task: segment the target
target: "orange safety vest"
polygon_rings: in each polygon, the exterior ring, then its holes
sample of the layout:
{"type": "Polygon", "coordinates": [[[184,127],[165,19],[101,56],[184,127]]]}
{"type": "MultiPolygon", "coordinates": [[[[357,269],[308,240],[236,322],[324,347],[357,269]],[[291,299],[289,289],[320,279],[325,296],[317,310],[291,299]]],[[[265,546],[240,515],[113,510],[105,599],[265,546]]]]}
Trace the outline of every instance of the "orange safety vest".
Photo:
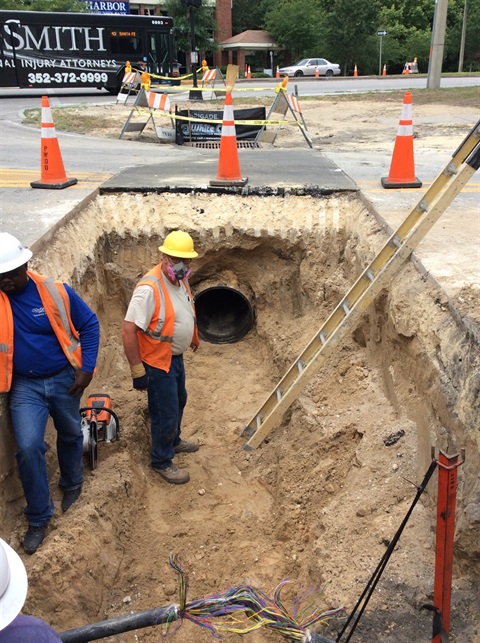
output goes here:
{"type": "MultiPolygon", "coordinates": [[[[80,369],[82,364],[80,343],[78,333],[73,324],[70,313],[70,303],[67,291],[62,283],[27,270],[28,275],[36,285],[47,316],[54,332],[68,361],[75,370],[80,369]]],[[[0,329],[0,392],[8,392],[11,387],[13,368],[13,342],[14,324],[12,310],[8,296],[0,291],[0,318],[7,321],[1,324],[0,329]]]]}
{"type": "MultiPolygon", "coordinates": [[[[155,300],[155,309],[148,328],[144,331],[139,330],[137,334],[139,343],[140,353],[142,360],[151,366],[169,372],[172,358],[172,347],[175,317],[174,309],[165,283],[160,264],[146,274],[136,286],[147,285],[153,289],[155,300]]],[[[195,310],[192,295],[187,281],[185,279],[184,284],[191,300],[193,312],[195,317],[195,310]]],[[[192,342],[198,347],[198,335],[197,328],[195,324],[192,342]]]]}

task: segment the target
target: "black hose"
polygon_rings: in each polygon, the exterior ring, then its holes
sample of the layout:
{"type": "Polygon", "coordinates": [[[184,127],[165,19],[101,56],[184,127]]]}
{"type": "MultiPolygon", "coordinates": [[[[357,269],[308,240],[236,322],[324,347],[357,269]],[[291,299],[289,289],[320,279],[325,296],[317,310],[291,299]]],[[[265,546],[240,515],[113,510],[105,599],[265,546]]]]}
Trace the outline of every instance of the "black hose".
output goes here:
{"type": "Polygon", "coordinates": [[[171,605],[167,607],[163,607],[113,618],[104,621],[81,627],[65,631],[59,634],[61,640],[65,643],[85,643],[122,633],[146,627],[158,625],[163,623],[177,621],[179,612],[176,605],[171,605]]]}

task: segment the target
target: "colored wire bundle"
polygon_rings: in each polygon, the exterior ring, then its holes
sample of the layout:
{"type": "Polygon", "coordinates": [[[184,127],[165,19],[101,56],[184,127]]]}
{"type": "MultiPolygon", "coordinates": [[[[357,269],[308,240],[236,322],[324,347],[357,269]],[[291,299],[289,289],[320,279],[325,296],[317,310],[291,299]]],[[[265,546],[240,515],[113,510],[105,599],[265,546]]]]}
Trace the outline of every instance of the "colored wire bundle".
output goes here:
{"type": "Polygon", "coordinates": [[[180,616],[210,630],[214,636],[220,638],[220,631],[244,634],[263,627],[271,629],[288,639],[294,641],[305,641],[308,637],[308,628],[315,623],[326,620],[331,616],[340,612],[343,608],[322,611],[320,607],[313,607],[318,603],[322,591],[310,591],[301,596],[297,596],[290,612],[285,606],[281,597],[282,588],[295,581],[284,580],[275,589],[273,599],[267,596],[264,592],[249,585],[239,585],[221,593],[208,596],[202,599],[187,603],[188,577],[176,556],[170,555],[169,562],[178,575],[179,581],[180,616]]]}

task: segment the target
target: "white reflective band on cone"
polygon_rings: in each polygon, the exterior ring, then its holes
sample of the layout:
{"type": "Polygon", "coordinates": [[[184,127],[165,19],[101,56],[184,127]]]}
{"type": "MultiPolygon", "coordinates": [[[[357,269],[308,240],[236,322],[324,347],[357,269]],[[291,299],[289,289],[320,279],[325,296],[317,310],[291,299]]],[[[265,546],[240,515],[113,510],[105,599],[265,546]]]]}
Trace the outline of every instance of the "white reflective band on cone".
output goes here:
{"type": "Polygon", "coordinates": [[[398,136],[413,136],[413,126],[411,125],[399,125],[399,127],[397,133],[398,136]]]}
{"type": "Polygon", "coordinates": [[[232,136],[236,137],[236,133],[235,126],[233,125],[225,125],[225,123],[222,127],[221,136],[232,136]]]}
{"type": "Polygon", "coordinates": [[[41,110],[41,116],[42,124],[53,123],[53,117],[52,119],[51,109],[48,107],[42,107],[41,110]]]}
{"type": "Polygon", "coordinates": [[[412,104],[410,103],[404,103],[402,109],[401,120],[412,120],[412,104]]]}
{"type": "Polygon", "coordinates": [[[41,138],[57,138],[55,128],[43,127],[41,129],[41,138]]]}

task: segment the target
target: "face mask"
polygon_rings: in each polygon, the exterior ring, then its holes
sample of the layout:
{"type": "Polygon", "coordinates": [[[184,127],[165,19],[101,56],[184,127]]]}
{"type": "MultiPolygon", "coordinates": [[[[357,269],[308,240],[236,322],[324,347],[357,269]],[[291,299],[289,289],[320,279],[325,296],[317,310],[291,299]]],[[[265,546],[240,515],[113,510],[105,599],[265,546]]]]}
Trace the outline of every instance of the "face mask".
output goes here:
{"type": "Polygon", "coordinates": [[[187,265],[182,262],[173,265],[167,264],[167,272],[169,276],[172,280],[182,280],[186,279],[190,275],[192,271],[187,265]]]}

